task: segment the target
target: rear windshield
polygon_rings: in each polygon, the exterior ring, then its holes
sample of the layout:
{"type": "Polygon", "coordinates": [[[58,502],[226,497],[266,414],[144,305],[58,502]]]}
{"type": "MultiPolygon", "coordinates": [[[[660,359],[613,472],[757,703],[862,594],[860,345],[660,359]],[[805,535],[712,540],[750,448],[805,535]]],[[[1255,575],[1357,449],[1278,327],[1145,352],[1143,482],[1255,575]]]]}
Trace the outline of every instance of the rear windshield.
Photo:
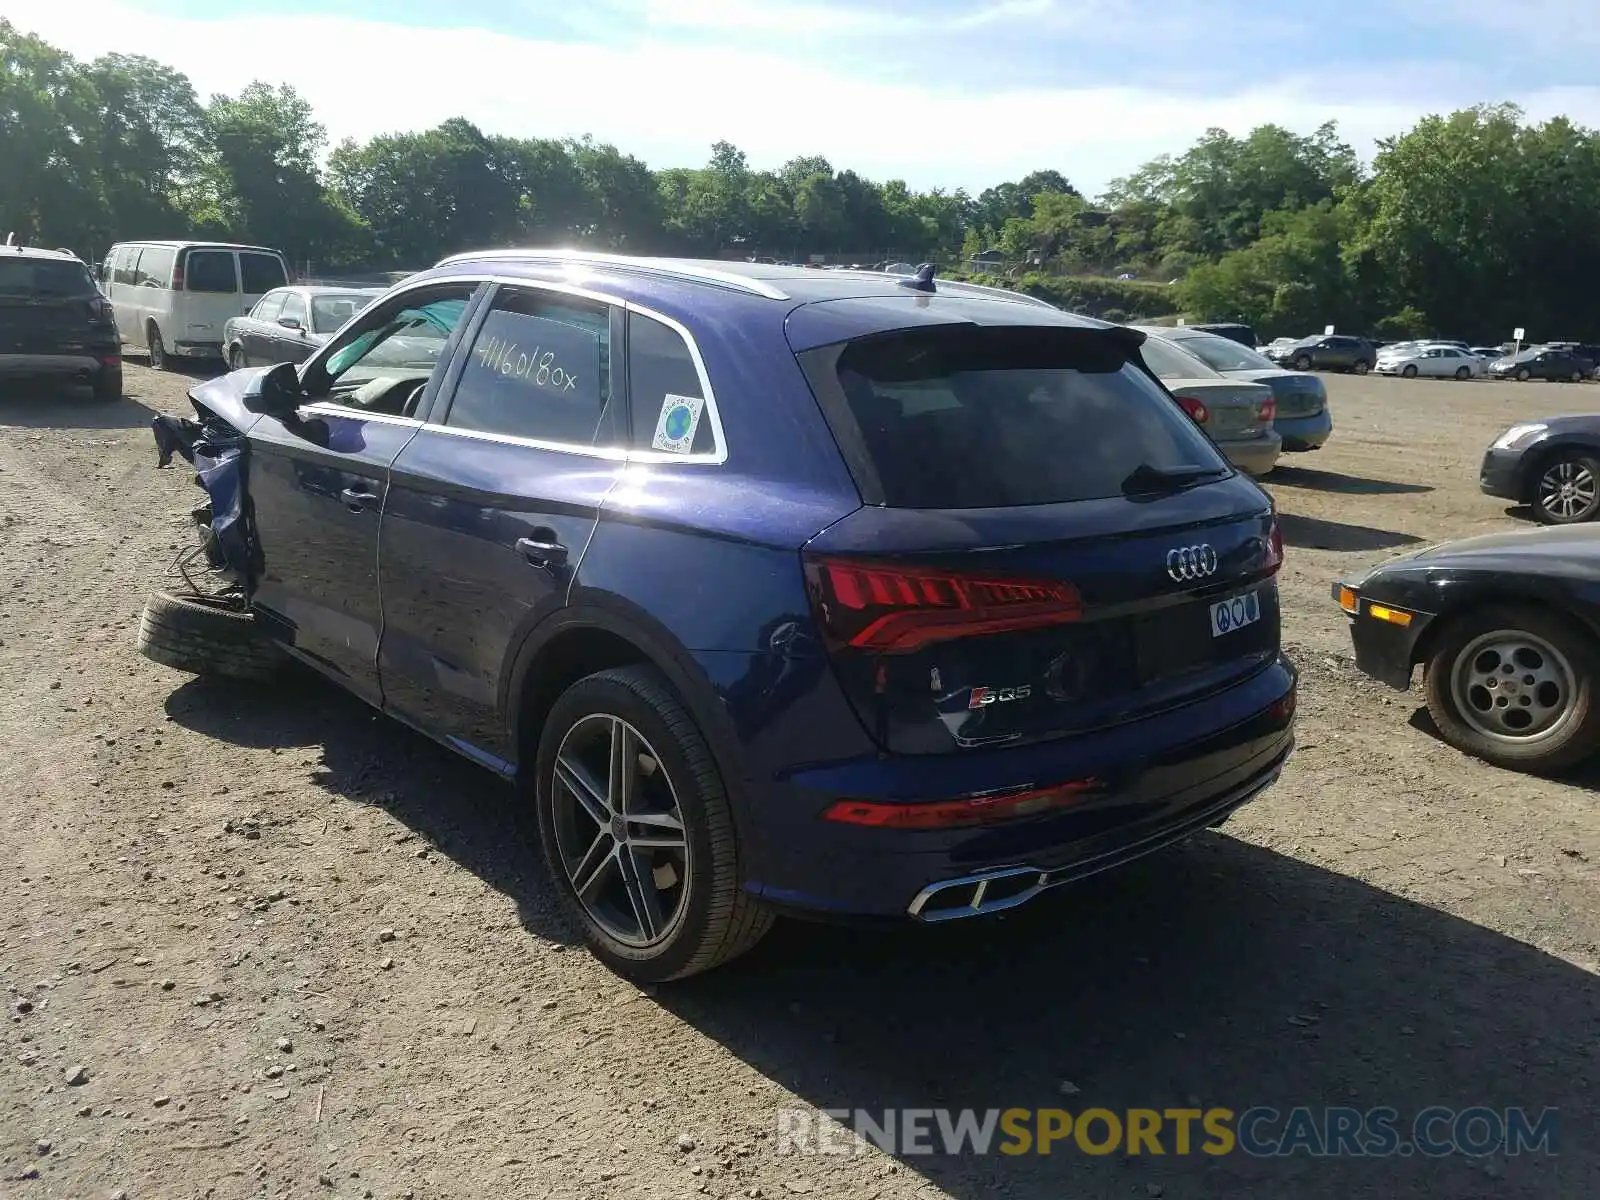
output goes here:
{"type": "Polygon", "coordinates": [[[0,294],[16,296],[83,296],[96,292],[96,286],[86,267],[82,263],[60,260],[0,257],[0,294]]]}
{"type": "Polygon", "coordinates": [[[287,281],[283,262],[275,255],[246,252],[239,252],[239,263],[242,276],[242,291],[246,294],[259,294],[284,286],[287,281]]]}
{"type": "Polygon", "coordinates": [[[1160,387],[1128,360],[1124,342],[1098,331],[1048,327],[945,328],[894,333],[810,351],[800,356],[865,496],[893,507],[933,509],[987,508],[1087,500],[1119,495],[1141,466],[1161,471],[1227,471],[1220,454],[1160,387]]]}
{"type": "Polygon", "coordinates": [[[1185,337],[1180,342],[1180,347],[1199,358],[1214,370],[1221,372],[1266,369],[1276,369],[1276,365],[1254,350],[1223,336],[1208,334],[1203,336],[1185,337]]]}
{"type": "Polygon", "coordinates": [[[1141,349],[1142,357],[1152,372],[1164,380],[1205,378],[1212,377],[1217,373],[1185,349],[1181,349],[1157,337],[1148,337],[1141,349]]]}

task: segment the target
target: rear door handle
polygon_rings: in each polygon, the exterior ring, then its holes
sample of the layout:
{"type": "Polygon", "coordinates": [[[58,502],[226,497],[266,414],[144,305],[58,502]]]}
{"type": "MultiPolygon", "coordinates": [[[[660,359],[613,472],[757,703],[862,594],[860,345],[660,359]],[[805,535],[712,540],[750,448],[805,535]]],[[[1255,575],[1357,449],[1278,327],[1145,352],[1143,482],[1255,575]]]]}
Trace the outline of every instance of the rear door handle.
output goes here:
{"type": "Polygon", "coordinates": [[[366,505],[378,502],[379,496],[375,493],[349,488],[341,490],[340,496],[352,512],[362,512],[366,505]]]}
{"type": "MultiPolygon", "coordinates": [[[[515,545],[518,552],[532,565],[555,569],[566,564],[569,552],[565,546],[553,540],[538,540],[534,538],[522,538],[517,541],[515,545]]],[[[547,530],[538,532],[553,539],[554,535],[547,530]]]]}

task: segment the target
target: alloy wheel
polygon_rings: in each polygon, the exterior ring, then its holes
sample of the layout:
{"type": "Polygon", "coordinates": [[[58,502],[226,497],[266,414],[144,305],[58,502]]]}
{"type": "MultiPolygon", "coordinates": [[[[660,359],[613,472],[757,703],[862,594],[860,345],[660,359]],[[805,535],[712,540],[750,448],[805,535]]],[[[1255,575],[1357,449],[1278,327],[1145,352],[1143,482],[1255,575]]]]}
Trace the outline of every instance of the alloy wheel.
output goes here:
{"type": "Polygon", "coordinates": [[[678,796],[659,756],[637,728],[618,717],[600,712],[580,719],[567,731],[556,754],[552,781],[554,833],[561,863],[580,906],[607,935],[625,945],[641,949],[666,940],[685,916],[693,863],[678,796]]]}
{"type": "Polygon", "coordinates": [[[1554,736],[1573,716],[1577,684],[1573,668],[1566,656],[1549,641],[1523,630],[1507,629],[1485,633],[1468,644],[1457,657],[1451,675],[1451,694],[1462,720],[1481,735],[1500,743],[1519,746],[1554,736]]]}
{"type": "Polygon", "coordinates": [[[1587,463],[1576,459],[1564,459],[1551,464],[1541,476],[1538,489],[1538,505],[1551,517],[1561,522],[1572,522],[1580,519],[1593,510],[1600,495],[1600,481],[1587,463]]]}

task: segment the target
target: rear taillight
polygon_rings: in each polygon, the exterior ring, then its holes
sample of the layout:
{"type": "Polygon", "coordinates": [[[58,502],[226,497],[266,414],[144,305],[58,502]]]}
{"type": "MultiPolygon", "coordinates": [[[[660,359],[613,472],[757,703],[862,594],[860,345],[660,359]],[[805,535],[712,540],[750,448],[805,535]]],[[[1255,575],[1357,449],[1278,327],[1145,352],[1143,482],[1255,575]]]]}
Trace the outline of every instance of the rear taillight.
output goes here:
{"type": "Polygon", "coordinates": [[[1079,591],[1067,582],[982,576],[934,569],[833,558],[817,558],[806,561],[806,576],[813,603],[824,631],[837,641],[865,651],[881,653],[911,653],[932,643],[964,637],[1024,630],[1079,620],[1083,610],[1079,591]]]}
{"type": "Polygon", "coordinates": [[[1274,498],[1271,507],[1270,527],[1267,542],[1267,557],[1264,565],[1268,574],[1274,574],[1281,568],[1284,558],[1284,543],[1281,527],[1276,510],[1276,503],[1274,498]]]}
{"type": "Polygon", "coordinates": [[[1276,414],[1276,399],[1272,395],[1259,403],[1257,409],[1258,419],[1264,422],[1271,422],[1275,420],[1276,414]]]}
{"type": "Polygon", "coordinates": [[[892,802],[845,800],[834,803],[822,815],[824,820],[867,827],[904,830],[948,829],[1018,819],[1078,805],[1104,787],[1098,779],[1084,779],[1043,788],[928,802],[892,802]]]}
{"type": "Polygon", "coordinates": [[[185,281],[186,251],[178,256],[174,267],[171,288],[175,292],[182,292],[185,287],[185,281]]]}
{"type": "Polygon", "coordinates": [[[1204,403],[1197,398],[1183,393],[1176,393],[1175,398],[1184,411],[1198,424],[1205,424],[1209,417],[1209,412],[1204,403]]]}
{"type": "Polygon", "coordinates": [[[114,314],[111,302],[102,296],[96,296],[89,300],[90,319],[97,321],[109,321],[113,319],[114,314]]]}

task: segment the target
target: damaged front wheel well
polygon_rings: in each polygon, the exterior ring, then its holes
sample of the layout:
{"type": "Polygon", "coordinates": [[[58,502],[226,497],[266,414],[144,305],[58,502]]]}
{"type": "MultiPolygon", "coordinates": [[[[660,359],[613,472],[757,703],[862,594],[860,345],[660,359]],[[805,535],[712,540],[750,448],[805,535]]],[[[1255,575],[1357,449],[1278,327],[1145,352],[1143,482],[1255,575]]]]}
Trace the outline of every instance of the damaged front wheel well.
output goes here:
{"type": "Polygon", "coordinates": [[[519,703],[515,712],[518,761],[531,767],[537,756],[538,741],[548,714],[558,698],[578,680],[607,669],[650,662],[650,657],[631,641],[607,630],[583,626],[561,633],[540,650],[524,676],[519,703]]]}

